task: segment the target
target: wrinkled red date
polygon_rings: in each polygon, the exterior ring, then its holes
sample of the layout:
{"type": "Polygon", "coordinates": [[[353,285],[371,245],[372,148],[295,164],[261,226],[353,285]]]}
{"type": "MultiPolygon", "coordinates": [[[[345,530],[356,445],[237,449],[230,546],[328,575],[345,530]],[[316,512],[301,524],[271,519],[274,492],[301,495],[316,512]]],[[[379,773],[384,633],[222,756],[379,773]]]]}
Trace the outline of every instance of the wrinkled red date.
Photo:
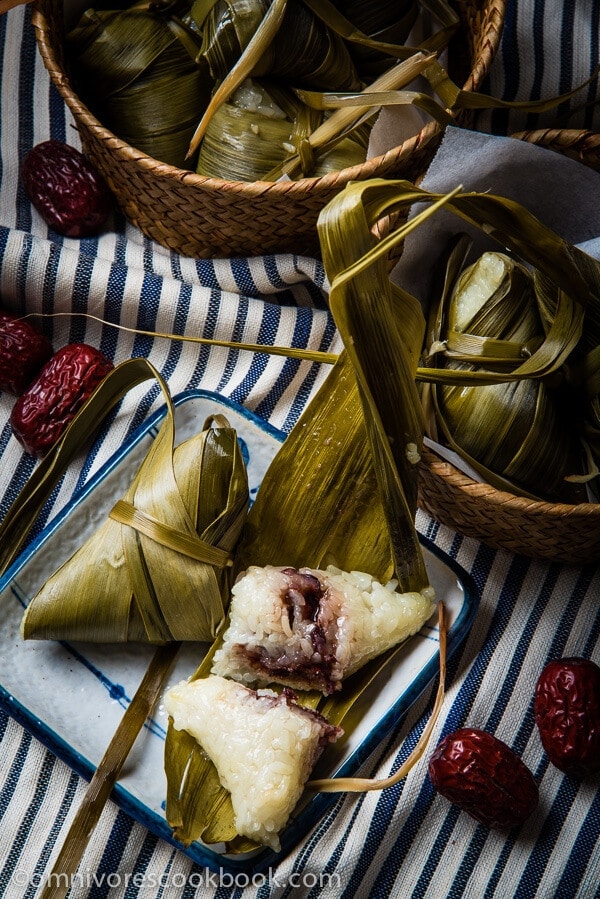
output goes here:
{"type": "Polygon", "coordinates": [[[73,343],[63,347],[55,353],[42,369],[38,377],[18,399],[13,408],[10,419],[13,432],[26,451],[37,457],[43,457],[57,441],[82,405],[113,367],[113,363],[100,351],[84,343],[73,343]]]}
{"type": "Polygon", "coordinates": [[[510,828],[522,824],[537,806],[539,795],[537,784],[528,768],[509,746],[488,732],[472,728],[462,728],[448,735],[442,740],[430,758],[428,770],[433,787],[443,796],[480,822],[491,828],[510,828]]]}
{"type": "Polygon", "coordinates": [[[24,391],[52,355],[53,349],[51,344],[44,335],[37,331],[29,321],[20,319],[8,313],[0,312],[0,390],[17,396],[24,391]]]}
{"type": "Polygon", "coordinates": [[[551,762],[558,768],[573,777],[582,778],[600,771],[600,667],[589,659],[576,657],[568,657],[547,663],[537,682],[534,699],[534,713],[542,744],[551,762]]]}
{"type": "Polygon", "coordinates": [[[113,206],[111,194],[105,182],[84,155],[75,148],[56,140],[48,140],[33,147],[25,157],[21,169],[21,181],[30,200],[49,226],[59,233],[76,238],[97,234],[104,224],[113,206]]]}

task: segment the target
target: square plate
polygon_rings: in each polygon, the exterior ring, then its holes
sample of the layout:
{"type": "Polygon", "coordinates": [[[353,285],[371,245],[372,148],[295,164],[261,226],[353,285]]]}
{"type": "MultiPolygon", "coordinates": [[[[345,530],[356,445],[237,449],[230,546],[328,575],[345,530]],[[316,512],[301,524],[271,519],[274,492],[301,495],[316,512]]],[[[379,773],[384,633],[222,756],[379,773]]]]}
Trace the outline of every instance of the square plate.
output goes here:
{"type": "MultiPolygon", "coordinates": [[[[46,746],[89,781],[141,679],[154,650],[148,646],[128,644],[96,644],[22,640],[19,632],[23,611],[42,584],[104,520],[113,503],[125,493],[166,413],[161,409],[151,417],[31,543],[0,580],[0,704],[46,746]]],[[[437,676],[439,668],[439,645],[436,615],[416,635],[407,641],[354,707],[348,734],[322,754],[316,776],[351,776],[437,676]]],[[[158,836],[176,845],[164,815],[166,785],[162,759],[168,718],[160,700],[137,740],[113,792],[114,802],[158,836]]],[[[183,440],[199,431],[208,416],[220,411],[237,431],[247,466],[252,500],[285,435],[231,401],[206,391],[188,391],[174,398],[177,440],[183,440]]],[[[443,599],[448,617],[448,656],[456,651],[468,633],[478,605],[478,593],[471,578],[457,564],[422,537],[427,569],[438,599],[443,599]]],[[[281,835],[281,853],[266,849],[241,856],[226,855],[217,848],[195,843],[183,849],[195,862],[218,871],[259,871],[276,862],[277,858],[288,853],[336,799],[336,794],[315,794],[301,806],[281,835]]],[[[181,649],[169,679],[169,686],[195,672],[207,645],[190,643],[181,649]]]]}

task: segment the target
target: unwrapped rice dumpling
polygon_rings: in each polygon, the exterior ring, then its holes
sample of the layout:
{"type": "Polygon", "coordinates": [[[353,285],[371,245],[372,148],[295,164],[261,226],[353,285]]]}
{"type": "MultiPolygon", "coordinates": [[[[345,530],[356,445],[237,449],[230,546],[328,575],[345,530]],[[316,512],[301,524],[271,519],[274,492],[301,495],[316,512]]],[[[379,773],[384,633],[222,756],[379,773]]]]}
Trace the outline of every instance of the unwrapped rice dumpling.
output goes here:
{"type": "Polygon", "coordinates": [[[185,730],[196,739],[216,766],[221,783],[230,792],[237,832],[276,850],[280,848],[278,834],[287,822],[302,793],[303,788],[322,749],[343,734],[342,729],[331,725],[317,712],[299,705],[290,690],[279,694],[271,690],[256,691],[216,675],[179,683],[165,694],[165,706],[176,730],[185,730]]]}
{"type": "Polygon", "coordinates": [[[417,632],[433,611],[433,589],[427,587],[423,592],[397,593],[395,580],[383,585],[367,574],[359,572],[347,573],[330,566],[325,570],[267,566],[263,568],[252,565],[237,581],[232,590],[229,626],[224,635],[223,645],[215,654],[212,673],[250,684],[280,683],[299,690],[319,690],[327,695],[341,688],[342,680],[373,658],[417,632]]]}

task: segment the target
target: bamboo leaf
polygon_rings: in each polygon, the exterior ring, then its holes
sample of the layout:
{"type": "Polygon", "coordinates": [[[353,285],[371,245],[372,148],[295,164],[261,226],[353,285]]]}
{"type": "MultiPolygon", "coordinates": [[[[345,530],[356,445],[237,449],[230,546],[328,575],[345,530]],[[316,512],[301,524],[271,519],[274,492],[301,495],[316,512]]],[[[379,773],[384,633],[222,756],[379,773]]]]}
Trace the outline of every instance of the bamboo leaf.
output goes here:
{"type": "MultiPolygon", "coordinates": [[[[461,274],[451,295],[447,286],[430,315],[435,321],[428,334],[427,366],[416,373],[429,387],[423,392],[434,439],[440,430],[446,443],[493,487],[532,498],[566,502],[581,502],[585,497],[564,479],[581,468],[574,408],[565,392],[563,367],[579,344],[586,290],[575,301],[554,284],[554,315],[544,331],[538,308],[539,281],[523,266],[501,253],[487,252],[461,274]],[[556,384],[545,384],[549,375],[556,374],[556,384]],[[435,368],[436,358],[444,359],[444,367],[435,368]]],[[[536,249],[552,245],[565,257],[569,248],[544,233],[533,238],[534,223],[524,215],[523,222],[532,233],[530,259],[543,266],[547,260],[536,249]]],[[[508,210],[497,197],[479,226],[493,232],[491,224],[502,220],[508,210]]],[[[581,275],[571,266],[572,283],[581,283],[581,275]]],[[[513,244],[522,238],[518,223],[513,231],[513,244]]],[[[588,289],[587,301],[593,304],[593,297],[588,289]]],[[[452,202],[461,203],[460,194],[452,202]]]]}
{"type": "MultiPolygon", "coordinates": [[[[395,91],[407,85],[426,69],[433,57],[430,53],[414,52],[407,60],[392,67],[361,92],[366,101],[364,106],[353,104],[336,109],[329,118],[310,135],[308,142],[312,150],[324,152],[335,140],[362,121],[364,116],[371,116],[375,110],[368,96],[371,93],[395,91]]],[[[292,176],[301,168],[301,160],[297,154],[291,156],[279,167],[268,175],[267,180],[275,180],[284,174],[292,176]]]]}
{"type": "Polygon", "coordinates": [[[424,74],[434,91],[449,109],[481,109],[504,108],[517,109],[540,113],[554,109],[561,103],[575,95],[593,81],[598,75],[599,67],[595,71],[591,77],[571,91],[546,100],[514,101],[509,101],[474,91],[467,91],[460,88],[452,81],[448,73],[438,61],[434,60],[424,74]]]}
{"type": "MultiPolygon", "coordinates": [[[[351,43],[374,50],[394,58],[404,59],[413,52],[415,48],[385,42],[369,36],[355,26],[328,0],[304,0],[310,9],[336,33],[351,43]]],[[[420,6],[430,11],[436,21],[442,26],[421,44],[420,49],[439,51],[445,47],[459,26],[459,20],[455,11],[443,0],[436,0],[436,2],[422,2],[413,5],[415,10],[420,6]]],[[[410,7],[404,18],[406,25],[406,38],[416,15],[410,7]]]]}
{"type": "MultiPolygon", "coordinates": [[[[417,91],[383,90],[381,91],[369,91],[369,102],[377,109],[399,105],[405,106],[413,105],[428,113],[433,119],[444,125],[450,124],[453,119],[452,115],[429,95],[417,91]]],[[[313,109],[346,109],[354,107],[365,108],[365,93],[320,93],[312,91],[303,91],[297,90],[297,95],[313,109]]]]}
{"type": "Polygon", "coordinates": [[[257,62],[270,46],[281,26],[287,5],[287,0],[273,0],[259,27],[247,45],[239,59],[216,89],[206,110],[192,136],[186,158],[190,158],[194,154],[203,138],[209,123],[216,110],[229,98],[236,88],[240,86],[245,79],[252,74],[257,62]]]}
{"type": "Polygon", "coordinates": [[[372,232],[373,223],[365,214],[365,198],[370,193],[381,194],[380,184],[366,186],[358,183],[351,186],[330,203],[319,219],[319,229],[324,261],[331,284],[330,305],[356,375],[379,491],[384,507],[390,538],[396,575],[399,579],[401,591],[422,589],[428,581],[414,525],[417,500],[417,464],[422,447],[424,423],[411,360],[417,358],[423,343],[426,323],[412,300],[392,288],[384,258],[371,262],[362,271],[355,267],[352,279],[338,279],[346,257],[362,258],[375,242],[372,232]],[[397,305],[404,300],[410,309],[406,319],[416,326],[399,330],[397,305]]]}
{"type": "Polygon", "coordinates": [[[209,338],[193,335],[153,331],[130,327],[114,322],[103,319],[90,313],[76,312],[56,312],[54,313],[30,313],[22,318],[37,317],[50,318],[73,317],[77,316],[98,322],[107,327],[111,327],[124,332],[169,340],[209,346],[216,346],[256,353],[261,353],[304,361],[328,364],[334,364],[337,360],[339,354],[299,347],[290,347],[274,345],[251,344],[240,341],[232,341],[209,338]]]}
{"type": "Polygon", "coordinates": [[[53,866],[52,874],[46,882],[40,895],[40,899],[62,899],[67,894],[86,847],[115,784],[138,735],[157,700],[179,648],[179,644],[174,643],[157,649],[131,702],[127,708],[92,778],[53,866]]]}
{"type": "MultiPolygon", "coordinates": [[[[592,278],[584,276],[569,245],[522,206],[514,201],[490,194],[452,192],[452,196],[426,192],[405,181],[381,181],[374,179],[371,184],[378,184],[388,192],[387,211],[402,210],[418,202],[431,203],[441,202],[461,219],[483,230],[503,248],[508,248],[528,264],[545,272],[555,285],[557,299],[555,314],[542,343],[521,365],[510,373],[487,370],[468,372],[449,372],[431,367],[419,367],[415,373],[418,380],[459,384],[491,384],[528,377],[543,377],[559,369],[577,345],[582,335],[585,312],[588,307],[599,303],[597,287],[592,278]]],[[[384,255],[426,220],[416,217],[390,234],[369,252],[369,256],[384,255]]],[[[343,276],[351,279],[354,270],[351,265],[343,276]]]]}
{"type": "Polygon", "coordinates": [[[278,564],[317,567],[334,564],[343,569],[365,567],[381,580],[391,576],[390,546],[378,538],[381,533],[381,506],[378,500],[362,414],[358,400],[357,387],[347,355],[343,353],[323,385],[295,426],[267,470],[255,502],[252,506],[236,553],[235,566],[236,573],[253,564],[278,564]],[[350,557],[351,546],[360,551],[350,557]]]}

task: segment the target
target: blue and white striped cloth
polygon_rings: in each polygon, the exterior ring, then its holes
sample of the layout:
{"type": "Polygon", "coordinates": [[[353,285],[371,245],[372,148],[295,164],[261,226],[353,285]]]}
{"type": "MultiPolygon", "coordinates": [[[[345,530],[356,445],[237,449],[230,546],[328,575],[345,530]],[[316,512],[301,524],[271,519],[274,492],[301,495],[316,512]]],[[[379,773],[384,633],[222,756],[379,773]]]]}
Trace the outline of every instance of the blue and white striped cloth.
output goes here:
{"type": "MultiPolygon", "coordinates": [[[[401,784],[383,793],[341,796],[315,828],[267,877],[247,884],[206,872],[109,802],[85,853],[73,897],[124,899],[170,897],[278,897],[297,896],[504,899],[591,899],[600,895],[600,804],[596,782],[579,784],[559,774],[542,751],[532,718],[532,687],[544,663],[551,658],[577,654],[600,660],[600,577],[597,567],[570,569],[497,552],[452,532],[419,513],[418,527],[474,577],[481,594],[478,614],[466,644],[449,666],[447,697],[430,745],[461,725],[485,728],[510,744],[530,767],[540,787],[541,805],[523,828],[507,835],[487,830],[432,792],[424,758],[401,784]]],[[[32,210],[19,183],[19,164],[29,147],[52,136],[78,146],[78,135],[40,60],[27,10],[20,7],[0,18],[1,105],[0,110],[0,300],[11,312],[86,312],[130,328],[335,350],[340,344],[326,307],[326,280],[319,261],[295,256],[226,260],[182,259],[152,243],[117,215],[110,232],[95,240],[57,239],[32,210]]],[[[190,386],[216,390],[249,408],[287,432],[327,373],[317,366],[269,356],[137,336],[79,316],[42,320],[41,325],[57,346],[80,339],[100,347],[116,361],[144,355],[164,374],[174,395],[190,386]]],[[[5,712],[0,711],[0,897],[33,897],[60,846],[85,789],[85,783],[5,712]]],[[[505,34],[488,83],[489,92],[509,99],[552,96],[586,80],[598,63],[600,5],[590,0],[509,0],[505,34]]],[[[127,396],[87,458],[76,462],[52,497],[37,527],[56,514],[161,399],[158,388],[144,385],[127,396]]],[[[396,770],[416,743],[432,709],[430,689],[365,765],[362,773],[381,777],[396,770]]],[[[8,422],[13,398],[0,394],[0,517],[5,513],[35,465],[12,438],[8,422]]],[[[481,116],[479,127],[498,134],[555,123],[557,113],[540,116],[499,111],[481,116]]],[[[600,114],[591,104],[568,120],[568,126],[600,129],[600,114]]],[[[597,99],[597,85],[591,84],[584,102],[597,99]]]]}

